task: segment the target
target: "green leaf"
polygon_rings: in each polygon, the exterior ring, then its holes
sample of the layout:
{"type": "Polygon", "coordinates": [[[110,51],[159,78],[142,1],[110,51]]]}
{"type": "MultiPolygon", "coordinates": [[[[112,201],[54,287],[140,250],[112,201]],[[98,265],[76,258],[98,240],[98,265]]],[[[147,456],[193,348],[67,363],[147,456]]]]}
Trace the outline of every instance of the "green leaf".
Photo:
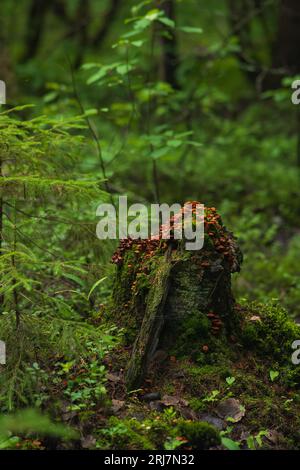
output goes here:
{"type": "Polygon", "coordinates": [[[226,377],[226,380],[227,384],[231,386],[235,381],[236,380],[235,377],[226,377]]]}
{"type": "Polygon", "coordinates": [[[85,284],[84,284],[83,280],[79,277],[73,274],[69,273],[65,274],[64,273],[64,277],[74,282],[82,287],[84,287],[85,284]]]}
{"type": "Polygon", "coordinates": [[[28,104],[24,105],[21,105],[11,108],[8,110],[1,112],[0,115],[6,115],[10,113],[15,112],[23,111],[25,109],[31,108],[35,106],[34,104],[28,104]]]}
{"type": "Polygon", "coordinates": [[[177,438],[179,437],[174,437],[176,438],[168,438],[164,445],[164,449],[167,450],[174,450],[183,444],[187,442],[186,440],[184,441],[177,438]]]}
{"type": "Polygon", "coordinates": [[[201,34],[204,31],[200,28],[187,26],[183,26],[179,28],[180,30],[184,32],[189,33],[201,34]]]}
{"type": "Polygon", "coordinates": [[[139,5],[134,5],[131,9],[133,15],[135,15],[145,6],[152,3],[152,0],[144,0],[144,1],[138,4],[139,5]]]}
{"type": "Polygon", "coordinates": [[[172,139],[167,141],[167,145],[170,147],[177,148],[181,146],[183,142],[182,140],[176,139],[172,139]]]}
{"type": "Polygon", "coordinates": [[[182,132],[175,135],[177,135],[177,138],[181,138],[193,135],[195,133],[192,131],[184,131],[186,132],[182,132]]]}
{"type": "Polygon", "coordinates": [[[163,18],[159,18],[159,21],[169,27],[174,28],[175,28],[175,22],[169,18],[165,17],[161,17],[163,18]]]}
{"type": "Polygon", "coordinates": [[[84,70],[89,70],[96,67],[98,68],[102,66],[100,63],[87,63],[85,64],[84,64],[80,67],[84,70]]]}
{"type": "Polygon", "coordinates": [[[270,378],[272,382],[279,376],[279,372],[277,371],[270,370],[269,374],[270,376],[270,378]]]}
{"type": "Polygon", "coordinates": [[[136,41],[132,41],[131,44],[134,45],[134,46],[139,48],[140,47],[144,44],[144,41],[142,40],[138,40],[136,41]]]}
{"type": "Polygon", "coordinates": [[[117,73],[119,73],[121,75],[125,75],[133,69],[133,67],[129,64],[123,64],[119,65],[116,69],[117,73]]]}
{"type": "Polygon", "coordinates": [[[196,141],[188,140],[187,139],[186,143],[192,146],[197,147],[201,147],[204,145],[201,143],[196,141]]]}
{"type": "Polygon", "coordinates": [[[155,150],[151,153],[151,157],[154,159],[157,159],[165,155],[169,152],[169,147],[163,147],[156,150],[155,150]]]}
{"type": "Polygon", "coordinates": [[[249,436],[247,439],[247,445],[249,449],[254,450],[256,449],[254,437],[253,436],[249,436]]]}
{"type": "MultiPolygon", "coordinates": [[[[140,30],[138,29],[135,31],[131,31],[122,35],[122,39],[123,37],[124,39],[136,36],[140,33],[140,30]]],[[[148,21],[147,25],[150,24],[148,21]]]]}
{"type": "Polygon", "coordinates": [[[221,440],[223,446],[230,450],[240,450],[240,444],[238,442],[234,441],[231,439],[226,437],[222,437],[221,440]]]}
{"type": "Polygon", "coordinates": [[[90,85],[96,82],[105,77],[107,72],[107,68],[106,67],[102,67],[102,68],[92,75],[91,76],[87,81],[87,84],[90,85]]]}
{"type": "Polygon", "coordinates": [[[150,21],[154,21],[155,20],[160,16],[161,16],[162,12],[158,9],[152,9],[154,10],[150,10],[146,15],[145,18],[150,21]]]}
{"type": "MultiPolygon", "coordinates": [[[[150,20],[146,19],[142,19],[138,21],[137,21],[134,26],[135,30],[140,33],[141,32],[150,26],[151,22],[150,20]]],[[[134,33],[134,31],[133,31],[127,34],[122,37],[127,37],[127,38],[133,35],[134,33]]]]}
{"type": "Polygon", "coordinates": [[[213,390],[209,396],[206,397],[201,401],[206,402],[212,402],[217,400],[217,398],[216,398],[220,393],[220,391],[218,390],[213,390]]]}
{"type": "Polygon", "coordinates": [[[268,431],[267,430],[263,430],[259,432],[255,437],[256,440],[260,448],[261,446],[262,448],[263,442],[262,437],[265,437],[269,435],[268,431]]]}
{"type": "Polygon", "coordinates": [[[4,438],[0,437],[0,450],[7,450],[15,447],[18,442],[20,442],[20,438],[15,436],[8,438],[4,438]]]}
{"type": "Polygon", "coordinates": [[[98,110],[94,108],[89,109],[85,110],[84,116],[88,116],[87,117],[96,115],[98,114],[98,110]]]}
{"type": "Polygon", "coordinates": [[[43,101],[46,103],[49,103],[56,99],[58,96],[59,95],[57,91],[52,91],[48,93],[43,97],[43,101]]]}
{"type": "Polygon", "coordinates": [[[90,297],[93,292],[103,281],[107,279],[107,277],[104,277],[102,278],[97,281],[96,282],[92,287],[90,290],[88,295],[87,297],[88,301],[90,297]]]}

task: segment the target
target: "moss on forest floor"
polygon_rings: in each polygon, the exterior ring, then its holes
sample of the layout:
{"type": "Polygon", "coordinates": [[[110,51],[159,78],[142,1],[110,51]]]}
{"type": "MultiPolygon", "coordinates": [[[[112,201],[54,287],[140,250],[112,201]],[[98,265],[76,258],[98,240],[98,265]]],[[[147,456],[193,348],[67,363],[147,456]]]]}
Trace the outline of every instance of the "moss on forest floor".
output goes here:
{"type": "Polygon", "coordinates": [[[192,448],[234,448],[299,449],[300,425],[300,414],[299,367],[291,363],[292,342],[300,336],[300,328],[287,315],[283,310],[273,304],[267,306],[252,304],[246,307],[238,307],[242,322],[241,337],[228,344],[228,355],[223,353],[218,357],[217,351],[210,351],[210,346],[204,353],[201,337],[198,337],[199,356],[185,357],[178,350],[178,356],[174,350],[171,355],[161,355],[162,362],[153,365],[141,389],[128,394],[122,385],[123,373],[130,350],[114,352],[112,373],[118,375],[118,385],[111,382],[112,411],[114,415],[110,420],[111,434],[99,431],[99,437],[102,445],[115,448],[146,448],[159,449],[180,446],[192,448]],[[240,414],[233,410],[234,417],[221,417],[219,409],[223,402],[240,406],[240,414]],[[210,427],[199,428],[201,422],[208,422],[210,427]],[[122,403],[119,410],[116,406],[117,402],[122,403]],[[197,441],[196,437],[199,432],[202,437],[197,441]]]}
{"type": "MultiPolygon", "coordinates": [[[[178,345],[170,351],[158,351],[154,357],[144,381],[138,390],[128,392],[125,385],[125,371],[132,349],[125,341],[105,355],[104,362],[96,362],[96,349],[92,346],[90,360],[79,363],[67,362],[57,363],[57,358],[48,364],[49,370],[53,375],[51,388],[47,389],[49,398],[42,406],[60,421],[79,431],[80,439],[68,442],[57,439],[22,438],[18,444],[25,448],[64,449],[68,448],[150,450],[195,449],[300,449],[300,367],[291,363],[293,341],[300,338],[300,327],[294,323],[282,309],[275,305],[250,304],[236,307],[236,313],[240,319],[240,336],[227,341],[227,350],[221,341],[222,349],[218,353],[216,337],[204,344],[198,330],[194,329],[193,346],[195,353],[190,355],[178,345]]],[[[42,372],[35,369],[34,374],[42,372]]]]}

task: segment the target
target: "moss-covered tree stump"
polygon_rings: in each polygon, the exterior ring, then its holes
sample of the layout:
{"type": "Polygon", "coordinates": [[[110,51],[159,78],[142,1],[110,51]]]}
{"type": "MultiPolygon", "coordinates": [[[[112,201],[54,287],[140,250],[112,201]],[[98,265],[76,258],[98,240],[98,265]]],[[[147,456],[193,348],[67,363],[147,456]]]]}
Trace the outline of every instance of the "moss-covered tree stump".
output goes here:
{"type": "MultiPolygon", "coordinates": [[[[142,383],[152,358],[159,349],[171,354],[186,356],[198,353],[205,353],[208,349],[218,354],[228,348],[228,343],[234,340],[239,328],[239,320],[231,289],[231,274],[239,270],[242,257],[234,237],[225,227],[215,208],[205,208],[205,235],[203,248],[198,251],[186,251],[185,240],[167,240],[150,238],[146,240],[122,240],[119,248],[113,257],[113,262],[117,265],[112,310],[115,321],[126,329],[128,342],[134,344],[126,373],[126,382],[128,389],[138,388],[142,383]],[[201,339],[202,351],[199,351],[199,339],[201,339]]],[[[170,222],[174,224],[176,217],[170,222]]]]}

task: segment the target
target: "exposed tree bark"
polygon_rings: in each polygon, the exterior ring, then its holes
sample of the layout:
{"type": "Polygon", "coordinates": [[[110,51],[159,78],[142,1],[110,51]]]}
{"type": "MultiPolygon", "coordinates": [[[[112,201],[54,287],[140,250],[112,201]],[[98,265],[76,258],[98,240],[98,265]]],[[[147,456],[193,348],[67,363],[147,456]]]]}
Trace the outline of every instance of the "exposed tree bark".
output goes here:
{"type": "Polygon", "coordinates": [[[142,324],[134,345],[130,361],[127,368],[126,379],[127,387],[131,390],[141,385],[141,381],[147,372],[147,368],[154,354],[157,350],[160,339],[166,320],[165,305],[169,290],[170,282],[171,260],[167,252],[165,257],[158,267],[156,276],[153,285],[149,291],[147,304],[142,324]]]}

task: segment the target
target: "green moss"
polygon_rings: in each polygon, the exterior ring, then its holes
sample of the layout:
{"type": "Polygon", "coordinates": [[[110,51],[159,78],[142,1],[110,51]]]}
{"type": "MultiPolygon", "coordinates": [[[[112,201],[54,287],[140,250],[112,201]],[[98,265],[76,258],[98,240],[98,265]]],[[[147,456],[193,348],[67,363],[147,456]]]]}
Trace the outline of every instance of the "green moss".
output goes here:
{"type": "Polygon", "coordinates": [[[176,337],[177,337],[176,343],[173,348],[170,346],[170,353],[177,357],[181,357],[188,356],[192,353],[196,354],[197,357],[201,352],[201,343],[206,341],[209,337],[210,323],[208,319],[205,314],[199,314],[199,312],[193,312],[191,311],[188,316],[184,321],[184,326],[180,323],[176,329],[174,325],[172,329],[177,331],[176,337]]]}
{"type": "Polygon", "coordinates": [[[164,443],[170,438],[182,436],[188,440],[188,445],[196,449],[207,449],[220,443],[220,437],[218,432],[214,427],[207,423],[203,422],[195,422],[187,421],[181,418],[178,419],[174,418],[170,419],[166,414],[162,414],[158,420],[156,415],[141,421],[134,418],[123,418],[111,417],[106,428],[97,432],[101,440],[102,448],[119,449],[140,450],[144,449],[147,450],[164,449],[164,443]]]}
{"type": "Polygon", "coordinates": [[[189,389],[192,396],[196,396],[198,398],[202,397],[203,398],[207,396],[212,390],[219,390],[223,387],[224,388],[226,383],[225,378],[232,375],[229,368],[229,364],[221,364],[198,366],[187,363],[184,367],[185,373],[185,377],[184,382],[189,389]]]}
{"type": "Polygon", "coordinates": [[[184,421],[178,425],[178,429],[181,435],[186,438],[191,446],[196,449],[208,449],[213,446],[220,444],[220,436],[218,431],[211,425],[207,423],[203,422],[192,422],[184,421]]]}
{"type": "Polygon", "coordinates": [[[280,363],[288,366],[291,365],[291,358],[292,350],[291,346],[293,341],[300,338],[300,327],[294,321],[290,319],[286,311],[279,306],[273,303],[265,305],[256,303],[252,303],[248,308],[244,325],[241,335],[241,340],[244,345],[259,354],[267,355],[280,363]],[[259,317],[254,321],[250,321],[253,316],[259,317]]]}
{"type": "Polygon", "coordinates": [[[241,339],[243,343],[247,348],[254,349],[260,346],[261,340],[259,337],[258,329],[256,324],[252,323],[248,323],[244,328],[242,332],[241,339]]]}
{"type": "Polygon", "coordinates": [[[120,450],[125,449],[139,450],[142,449],[148,450],[153,449],[153,444],[145,433],[141,432],[142,426],[136,419],[129,419],[121,420],[116,417],[111,417],[108,422],[108,426],[104,429],[100,430],[101,441],[103,448],[116,449],[120,450]]]}
{"type": "Polygon", "coordinates": [[[163,449],[163,445],[169,437],[174,437],[178,435],[176,426],[165,419],[163,414],[162,419],[158,420],[150,415],[150,417],[144,420],[140,421],[135,418],[125,418],[121,419],[117,417],[111,417],[108,422],[107,427],[97,432],[101,438],[102,446],[104,448],[142,450],[148,450],[163,449]]]}
{"type": "Polygon", "coordinates": [[[230,375],[230,370],[227,365],[223,364],[222,365],[218,364],[213,364],[215,365],[207,365],[200,367],[191,364],[187,371],[190,377],[200,380],[202,380],[205,378],[209,379],[210,378],[225,378],[230,375]]]}
{"type": "Polygon", "coordinates": [[[132,390],[139,387],[141,384],[151,357],[157,346],[164,321],[164,317],[163,310],[168,290],[169,276],[171,265],[170,261],[166,257],[161,259],[156,271],[156,277],[149,291],[146,309],[142,324],[135,343],[127,369],[126,376],[126,384],[128,389],[132,390]]]}

